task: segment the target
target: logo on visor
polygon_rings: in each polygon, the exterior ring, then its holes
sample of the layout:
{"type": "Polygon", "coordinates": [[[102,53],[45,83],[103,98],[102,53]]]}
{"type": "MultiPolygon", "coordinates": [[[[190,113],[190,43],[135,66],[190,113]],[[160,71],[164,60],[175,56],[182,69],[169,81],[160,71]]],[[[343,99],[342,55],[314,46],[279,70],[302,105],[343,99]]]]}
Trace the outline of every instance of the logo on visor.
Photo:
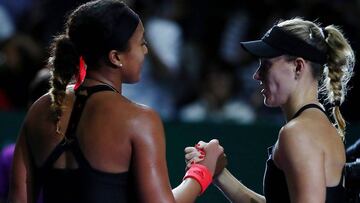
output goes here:
{"type": "Polygon", "coordinates": [[[273,28],[272,28],[266,32],[264,36],[265,37],[269,37],[270,34],[273,28]]]}
{"type": "Polygon", "coordinates": [[[271,32],[273,28],[270,29],[266,32],[262,38],[262,39],[267,38],[269,37],[271,32]]]}

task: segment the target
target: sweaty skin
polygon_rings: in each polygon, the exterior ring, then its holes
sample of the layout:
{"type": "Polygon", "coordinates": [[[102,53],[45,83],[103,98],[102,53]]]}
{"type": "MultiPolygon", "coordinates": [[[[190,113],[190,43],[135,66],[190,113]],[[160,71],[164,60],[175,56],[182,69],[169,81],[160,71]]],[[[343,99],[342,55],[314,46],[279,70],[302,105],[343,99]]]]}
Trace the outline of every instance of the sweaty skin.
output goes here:
{"type": "MultiPolygon", "coordinates": [[[[167,203],[179,202],[184,203],[194,202],[201,190],[200,186],[193,178],[187,178],[177,187],[172,190],[169,179],[166,161],[164,128],[160,118],[156,112],[149,108],[132,102],[121,95],[121,86],[123,82],[130,83],[137,82],[140,78],[141,66],[147,51],[146,43],[144,43],[144,28],[140,22],[129,42],[129,50],[125,52],[119,52],[115,50],[110,51],[108,57],[113,66],[102,64],[96,69],[89,70],[82,86],[107,85],[117,90],[113,92],[109,91],[96,93],[88,99],[78,124],[76,134],[81,150],[93,169],[111,173],[119,173],[129,171],[134,175],[133,184],[137,193],[137,202],[158,203],[162,202],[167,203]]],[[[34,191],[34,176],[33,172],[34,166],[40,167],[57,145],[64,137],[68,124],[75,97],[71,85],[66,92],[58,129],[51,110],[51,99],[49,94],[45,95],[33,104],[27,114],[19,135],[15,151],[9,198],[10,203],[34,203],[39,191],[34,191]]],[[[216,162],[223,149],[211,141],[207,148],[209,157],[201,162],[214,174],[216,162]]],[[[64,152],[54,164],[54,168],[65,169],[71,169],[79,167],[71,152],[64,152]]]]}

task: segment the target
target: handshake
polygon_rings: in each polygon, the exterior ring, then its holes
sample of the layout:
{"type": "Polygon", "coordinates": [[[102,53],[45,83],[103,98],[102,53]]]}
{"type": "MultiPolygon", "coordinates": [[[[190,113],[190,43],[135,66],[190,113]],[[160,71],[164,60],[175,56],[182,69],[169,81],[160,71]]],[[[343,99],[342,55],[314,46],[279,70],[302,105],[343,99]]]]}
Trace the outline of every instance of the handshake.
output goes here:
{"type": "Polygon", "coordinates": [[[185,151],[186,172],[184,179],[189,178],[193,178],[201,185],[202,191],[201,193],[203,193],[211,182],[213,178],[219,175],[227,165],[227,159],[222,146],[220,145],[218,140],[214,139],[207,143],[202,141],[201,141],[193,147],[186,147],[184,151],[185,151]]]}

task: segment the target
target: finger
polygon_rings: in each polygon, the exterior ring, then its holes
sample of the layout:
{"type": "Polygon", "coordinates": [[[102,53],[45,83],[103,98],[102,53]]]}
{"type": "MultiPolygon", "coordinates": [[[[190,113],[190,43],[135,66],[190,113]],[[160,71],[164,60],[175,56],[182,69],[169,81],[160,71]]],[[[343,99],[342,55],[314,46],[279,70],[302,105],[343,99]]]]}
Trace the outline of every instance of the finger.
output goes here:
{"type": "Polygon", "coordinates": [[[195,157],[188,162],[187,163],[187,168],[191,167],[192,164],[195,164],[200,162],[204,160],[204,157],[195,157]]]}
{"type": "Polygon", "coordinates": [[[195,147],[186,147],[184,150],[185,153],[190,153],[194,151],[197,151],[195,147]]]}
{"type": "Polygon", "coordinates": [[[190,160],[186,163],[186,167],[188,168],[192,167],[190,166],[196,162],[192,159],[190,160]]]}
{"type": "Polygon", "coordinates": [[[207,144],[207,143],[203,141],[199,141],[197,145],[196,144],[195,148],[203,149],[207,144]]]}
{"type": "Polygon", "coordinates": [[[209,143],[212,143],[219,144],[219,141],[216,139],[212,139],[212,141],[211,139],[209,143]]]}
{"type": "Polygon", "coordinates": [[[221,155],[219,154],[223,153],[224,149],[218,142],[218,140],[214,139],[212,140],[211,140],[205,148],[205,151],[208,152],[214,153],[214,155],[221,155]]]}
{"type": "Polygon", "coordinates": [[[186,169],[187,171],[191,166],[193,163],[189,162],[188,164],[187,162],[186,169]]]}
{"type": "Polygon", "coordinates": [[[210,148],[214,149],[220,147],[219,143],[218,142],[218,141],[213,139],[213,140],[210,141],[205,147],[205,149],[209,149],[210,148]]]}
{"type": "Polygon", "coordinates": [[[195,163],[196,162],[192,159],[190,160],[186,163],[186,167],[187,169],[191,167],[191,165],[195,163]]]}
{"type": "Polygon", "coordinates": [[[203,155],[201,153],[196,150],[194,151],[193,151],[189,153],[185,154],[185,158],[186,160],[190,160],[196,157],[200,157],[198,156],[203,155]]]}
{"type": "Polygon", "coordinates": [[[190,153],[185,154],[185,163],[188,163],[195,160],[192,160],[196,157],[199,157],[203,155],[198,151],[196,150],[190,153]]]}
{"type": "Polygon", "coordinates": [[[195,163],[198,163],[204,160],[205,157],[203,156],[197,156],[199,157],[194,157],[193,159],[195,163]]]}

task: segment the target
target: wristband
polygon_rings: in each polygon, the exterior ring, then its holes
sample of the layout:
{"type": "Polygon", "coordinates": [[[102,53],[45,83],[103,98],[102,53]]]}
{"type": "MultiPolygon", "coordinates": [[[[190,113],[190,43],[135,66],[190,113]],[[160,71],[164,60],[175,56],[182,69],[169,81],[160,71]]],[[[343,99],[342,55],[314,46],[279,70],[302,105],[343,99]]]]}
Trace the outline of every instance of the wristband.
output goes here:
{"type": "Polygon", "coordinates": [[[201,187],[201,191],[200,195],[205,191],[207,187],[211,184],[212,180],[212,174],[210,170],[205,166],[200,164],[193,164],[186,173],[183,179],[184,180],[187,178],[192,178],[196,180],[200,185],[201,187]]]}

